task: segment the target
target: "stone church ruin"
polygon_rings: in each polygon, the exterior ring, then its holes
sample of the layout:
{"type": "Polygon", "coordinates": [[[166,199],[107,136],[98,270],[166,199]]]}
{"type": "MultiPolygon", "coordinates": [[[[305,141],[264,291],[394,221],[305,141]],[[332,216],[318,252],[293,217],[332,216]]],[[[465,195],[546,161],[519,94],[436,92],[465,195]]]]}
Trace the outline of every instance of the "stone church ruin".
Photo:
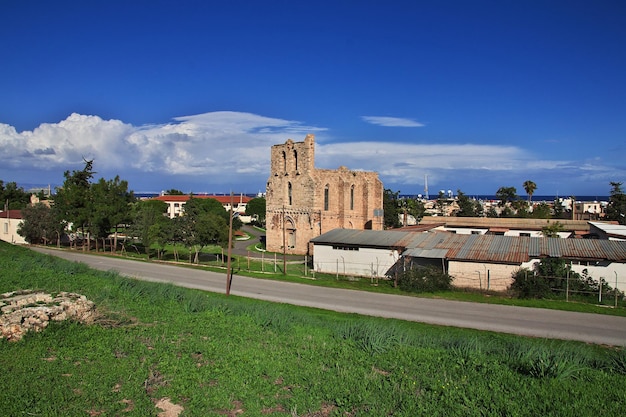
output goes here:
{"type": "Polygon", "coordinates": [[[343,166],[336,170],[316,169],[314,164],[315,148],[314,135],[308,134],[302,142],[295,142],[289,138],[284,144],[274,145],[271,149],[271,168],[266,190],[266,246],[268,251],[295,254],[309,254],[309,240],[335,228],[383,230],[383,185],[376,172],[353,171],[343,166]]]}

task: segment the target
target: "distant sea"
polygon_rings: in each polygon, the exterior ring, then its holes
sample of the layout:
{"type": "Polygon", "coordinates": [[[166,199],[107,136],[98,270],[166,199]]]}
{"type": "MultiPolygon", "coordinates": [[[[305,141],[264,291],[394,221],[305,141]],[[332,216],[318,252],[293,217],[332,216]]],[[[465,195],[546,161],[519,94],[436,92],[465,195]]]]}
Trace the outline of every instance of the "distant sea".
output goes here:
{"type": "MultiPolygon", "coordinates": [[[[138,198],[151,198],[156,197],[160,195],[160,193],[154,192],[134,192],[134,196],[138,198]]],[[[231,192],[223,193],[213,193],[193,192],[193,195],[198,196],[203,196],[207,195],[214,196],[229,196],[231,192]]],[[[251,193],[243,193],[244,196],[251,197],[256,197],[258,193],[249,194],[251,193]]],[[[239,197],[242,193],[233,193],[233,197],[239,197]]]]}
{"type": "MultiPolygon", "coordinates": [[[[563,199],[567,199],[571,197],[571,195],[532,195],[532,202],[552,202],[559,198],[563,199]]],[[[609,196],[598,196],[574,195],[576,201],[609,201],[609,196]]],[[[497,200],[497,197],[494,195],[479,195],[465,194],[470,198],[474,198],[478,200],[497,200]]],[[[433,200],[437,199],[438,194],[430,195],[429,193],[429,199],[433,200]]],[[[400,197],[405,197],[414,198],[418,195],[405,195],[401,194],[400,197]]],[[[524,195],[521,195],[520,198],[526,200],[528,196],[524,195]]],[[[456,197],[456,193],[454,196],[456,197]]]]}

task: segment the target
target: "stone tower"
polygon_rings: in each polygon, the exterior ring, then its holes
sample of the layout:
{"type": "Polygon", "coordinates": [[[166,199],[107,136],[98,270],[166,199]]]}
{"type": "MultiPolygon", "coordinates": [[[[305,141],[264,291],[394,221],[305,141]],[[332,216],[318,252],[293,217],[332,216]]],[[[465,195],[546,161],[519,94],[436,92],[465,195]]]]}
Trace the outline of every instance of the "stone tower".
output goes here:
{"type": "Polygon", "coordinates": [[[383,230],[383,186],[376,172],[352,171],[343,166],[336,170],[326,170],[316,169],[314,163],[315,145],[314,136],[309,134],[303,142],[295,142],[289,138],[284,144],[271,146],[271,170],[266,189],[266,243],[268,251],[277,252],[286,252],[292,254],[309,254],[309,240],[335,228],[365,229],[383,230]]]}

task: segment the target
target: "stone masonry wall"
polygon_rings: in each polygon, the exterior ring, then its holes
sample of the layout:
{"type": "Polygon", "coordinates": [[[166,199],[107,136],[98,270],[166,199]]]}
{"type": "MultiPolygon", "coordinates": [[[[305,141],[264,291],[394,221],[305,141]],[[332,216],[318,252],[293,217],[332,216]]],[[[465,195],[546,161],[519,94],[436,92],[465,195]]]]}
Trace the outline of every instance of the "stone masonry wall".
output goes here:
{"type": "Polygon", "coordinates": [[[10,341],[18,341],[29,331],[39,332],[46,328],[50,321],[74,320],[85,323],[91,323],[95,315],[95,305],[84,296],[76,293],[61,292],[55,296],[42,292],[37,292],[29,290],[0,294],[0,338],[5,338],[10,341]]]}
{"type": "Polygon", "coordinates": [[[368,229],[383,230],[383,217],[374,214],[382,214],[383,185],[376,172],[353,171],[341,166],[338,170],[323,170],[314,168],[315,143],[313,135],[307,135],[303,142],[295,142],[290,139],[283,144],[271,146],[271,170],[266,189],[266,243],[268,251],[283,252],[283,240],[286,245],[286,252],[292,254],[308,254],[310,239],[336,228],[368,229]]]}

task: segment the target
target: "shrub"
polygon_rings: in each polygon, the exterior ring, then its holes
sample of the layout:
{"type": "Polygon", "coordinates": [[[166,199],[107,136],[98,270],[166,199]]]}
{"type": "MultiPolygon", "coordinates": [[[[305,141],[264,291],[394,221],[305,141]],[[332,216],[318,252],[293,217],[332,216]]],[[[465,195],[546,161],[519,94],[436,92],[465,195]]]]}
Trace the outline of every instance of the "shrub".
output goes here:
{"type": "Polygon", "coordinates": [[[543,276],[535,275],[534,272],[526,268],[522,268],[513,273],[513,282],[510,288],[516,295],[519,298],[542,298],[550,292],[550,286],[547,280],[543,276]]]}
{"type": "Polygon", "coordinates": [[[452,283],[452,277],[446,273],[432,266],[428,266],[426,267],[417,267],[403,272],[398,275],[398,284],[399,288],[405,291],[416,292],[432,292],[446,290],[450,290],[452,283]]]}
{"type": "MultiPolygon", "coordinates": [[[[614,291],[608,283],[602,278],[597,280],[590,276],[587,270],[583,270],[582,275],[573,271],[563,258],[545,258],[534,265],[534,269],[522,268],[512,274],[513,282],[509,289],[519,298],[552,298],[559,297],[566,292],[573,293],[582,294],[582,298],[597,294],[601,288],[605,293],[610,293],[614,291]]],[[[623,295],[619,291],[618,294],[623,295]]]]}

